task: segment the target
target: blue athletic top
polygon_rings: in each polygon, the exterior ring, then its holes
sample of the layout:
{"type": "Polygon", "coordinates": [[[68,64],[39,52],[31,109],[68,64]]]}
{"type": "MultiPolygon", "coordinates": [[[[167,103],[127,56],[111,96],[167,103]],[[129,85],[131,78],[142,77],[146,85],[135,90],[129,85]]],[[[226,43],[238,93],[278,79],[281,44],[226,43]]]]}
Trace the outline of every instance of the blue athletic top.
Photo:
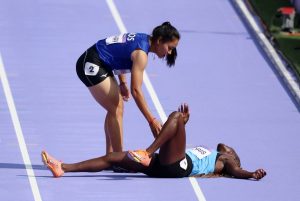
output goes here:
{"type": "Polygon", "coordinates": [[[214,150],[211,151],[202,147],[195,147],[197,148],[189,149],[186,152],[186,153],[191,159],[193,164],[193,168],[190,174],[190,176],[201,174],[206,174],[213,173],[215,169],[215,165],[216,159],[218,152],[214,150]]]}
{"type": "Polygon", "coordinates": [[[131,53],[135,50],[138,49],[142,50],[148,54],[150,47],[149,39],[149,35],[142,33],[124,33],[126,34],[121,34],[117,36],[112,36],[105,39],[99,40],[96,44],[97,51],[100,58],[110,69],[116,73],[114,74],[120,74],[130,72],[132,67],[131,53]]]}

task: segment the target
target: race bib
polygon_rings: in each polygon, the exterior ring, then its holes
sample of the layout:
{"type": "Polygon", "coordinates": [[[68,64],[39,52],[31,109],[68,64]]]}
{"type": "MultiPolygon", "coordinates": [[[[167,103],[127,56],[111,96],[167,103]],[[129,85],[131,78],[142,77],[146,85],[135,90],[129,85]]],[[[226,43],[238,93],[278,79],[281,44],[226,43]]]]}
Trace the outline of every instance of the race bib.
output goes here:
{"type": "Polygon", "coordinates": [[[196,147],[188,150],[191,152],[195,155],[197,156],[197,158],[201,159],[211,154],[211,153],[212,152],[207,149],[203,147],[199,146],[197,147],[196,147]]]}
{"type": "Polygon", "coordinates": [[[121,34],[117,36],[111,36],[107,38],[106,38],[105,42],[106,40],[106,45],[108,45],[118,43],[122,43],[126,42],[126,36],[125,34],[121,34]]]}
{"type": "Polygon", "coordinates": [[[88,62],[86,62],[85,65],[85,75],[94,76],[98,73],[99,70],[99,66],[95,64],[88,62]]]}

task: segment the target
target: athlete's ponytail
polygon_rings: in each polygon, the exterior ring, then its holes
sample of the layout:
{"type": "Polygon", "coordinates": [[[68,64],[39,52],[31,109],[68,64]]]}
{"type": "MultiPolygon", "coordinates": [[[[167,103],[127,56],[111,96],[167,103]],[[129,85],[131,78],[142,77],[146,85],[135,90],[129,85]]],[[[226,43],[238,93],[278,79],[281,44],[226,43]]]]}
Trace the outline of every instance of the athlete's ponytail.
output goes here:
{"type": "MultiPolygon", "coordinates": [[[[160,39],[163,43],[171,41],[175,39],[180,39],[180,35],[176,28],[172,26],[170,22],[164,22],[162,25],[155,27],[153,31],[152,32],[152,41],[154,42],[160,39]]],[[[171,53],[166,56],[167,65],[170,67],[174,65],[177,56],[177,52],[176,48],[174,48],[171,53]]]]}

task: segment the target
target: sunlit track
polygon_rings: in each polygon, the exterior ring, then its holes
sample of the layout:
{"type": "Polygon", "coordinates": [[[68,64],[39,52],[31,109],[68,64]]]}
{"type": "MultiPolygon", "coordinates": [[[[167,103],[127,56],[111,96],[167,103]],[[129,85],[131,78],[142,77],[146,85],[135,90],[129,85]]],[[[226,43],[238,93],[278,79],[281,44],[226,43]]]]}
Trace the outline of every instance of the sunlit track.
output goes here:
{"type": "MultiPolygon", "coordinates": [[[[45,201],[64,200],[128,200],[132,201],[183,200],[193,201],[204,200],[260,201],[271,200],[300,200],[299,189],[300,165],[295,159],[300,158],[298,147],[300,124],[300,115],[293,98],[285,84],[278,75],[275,67],[263,50],[255,34],[235,3],[239,0],[181,1],[166,0],[162,1],[130,0],[85,1],[23,1],[12,0],[2,2],[0,9],[0,48],[2,69],[0,75],[0,191],[1,199],[7,201],[20,200],[24,201],[41,200],[45,201]],[[141,32],[151,34],[153,28],[165,21],[169,21],[179,30],[181,37],[178,47],[178,56],[174,67],[168,68],[165,63],[150,53],[143,85],[143,91],[150,110],[156,118],[164,122],[169,114],[184,102],[189,103],[191,115],[186,128],[187,147],[203,145],[214,149],[219,141],[235,148],[240,156],[243,168],[253,171],[257,168],[264,168],[269,175],[259,181],[254,181],[226,178],[199,178],[167,179],[151,178],[142,174],[116,173],[109,171],[93,173],[69,173],[61,178],[53,178],[41,161],[40,153],[44,149],[67,164],[101,156],[105,153],[105,138],[103,124],[106,112],[93,100],[89,92],[76,75],[75,64],[79,56],[97,40],[123,32],[141,32]]],[[[124,104],[124,149],[141,149],[146,147],[154,140],[148,125],[132,98],[124,104]]],[[[127,74],[128,84],[131,77],[127,74]]]]}

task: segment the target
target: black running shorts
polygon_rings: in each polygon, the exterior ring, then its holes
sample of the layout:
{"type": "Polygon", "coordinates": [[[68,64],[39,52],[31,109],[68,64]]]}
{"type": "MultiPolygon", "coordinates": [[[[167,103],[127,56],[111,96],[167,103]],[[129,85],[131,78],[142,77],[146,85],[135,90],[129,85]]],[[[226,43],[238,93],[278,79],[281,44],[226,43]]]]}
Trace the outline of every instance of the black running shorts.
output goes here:
{"type": "Polygon", "coordinates": [[[108,69],[110,68],[106,66],[105,66],[104,62],[100,59],[97,52],[96,45],[94,45],[91,47],[82,54],[77,61],[76,66],[76,71],[78,76],[83,83],[88,87],[90,87],[98,84],[110,76],[114,76],[112,71],[108,69]]]}
{"type": "Polygon", "coordinates": [[[155,154],[150,164],[148,170],[144,173],[147,175],[151,177],[168,178],[175,178],[188,177],[190,174],[192,170],[193,166],[192,161],[188,155],[187,155],[182,159],[172,164],[168,165],[162,165],[159,160],[158,154],[155,154]]]}

